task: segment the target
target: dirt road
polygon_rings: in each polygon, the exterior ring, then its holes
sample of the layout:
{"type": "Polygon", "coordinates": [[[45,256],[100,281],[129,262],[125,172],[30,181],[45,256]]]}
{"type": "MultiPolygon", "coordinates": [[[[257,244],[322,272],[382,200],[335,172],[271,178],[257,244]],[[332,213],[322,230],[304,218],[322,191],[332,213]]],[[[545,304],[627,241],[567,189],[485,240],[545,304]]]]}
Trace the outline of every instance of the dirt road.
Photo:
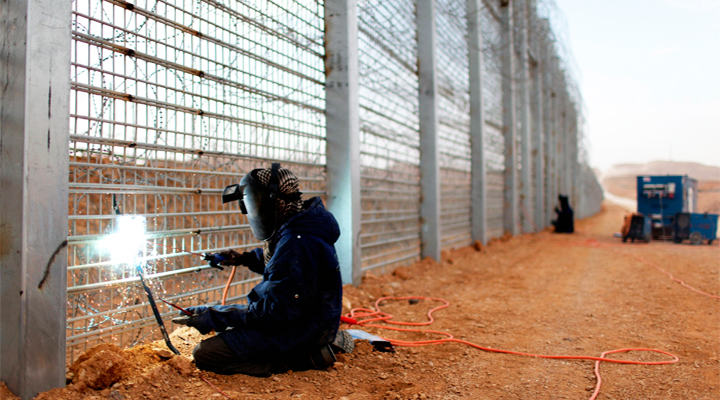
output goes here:
{"type": "MultiPolygon", "coordinates": [[[[656,264],[698,289],[719,296],[720,249],[719,244],[696,246],[657,242],[646,244],[623,244],[612,236],[621,223],[622,209],[607,203],[600,215],[577,223],[576,235],[557,235],[545,232],[493,242],[481,252],[469,247],[445,254],[441,264],[428,261],[399,269],[393,275],[367,276],[360,287],[346,287],[345,304],[351,307],[369,307],[381,296],[428,296],[446,298],[451,307],[437,311],[432,329],[447,331],[462,339],[490,347],[541,354],[598,356],[604,351],[629,347],[652,348],[673,353],[680,358],[679,364],[646,366],[603,363],[601,369],[603,384],[598,399],[720,399],[720,301],[690,290],[671,280],[648,263],[656,264]]],[[[596,384],[591,361],[550,360],[481,351],[456,343],[422,347],[400,347],[395,354],[374,352],[368,343],[360,343],[353,354],[339,356],[339,362],[329,371],[296,372],[267,378],[203,374],[233,399],[559,399],[589,399],[596,384]]],[[[169,362],[152,352],[151,346],[142,346],[120,353],[126,365],[117,374],[118,382],[105,390],[92,390],[76,385],[42,394],[39,399],[111,398],[116,399],[223,398],[200,378],[197,370],[176,360],[169,362]]],[[[427,311],[438,304],[427,300],[412,305],[407,301],[389,302],[383,309],[404,321],[424,321],[427,311]]],[[[186,355],[200,336],[178,330],[172,336],[186,355]]],[[[668,360],[667,356],[650,353],[622,353],[611,357],[650,361],[668,360]]],[[[366,330],[393,338],[413,340],[432,337],[411,333],[366,330]]]]}

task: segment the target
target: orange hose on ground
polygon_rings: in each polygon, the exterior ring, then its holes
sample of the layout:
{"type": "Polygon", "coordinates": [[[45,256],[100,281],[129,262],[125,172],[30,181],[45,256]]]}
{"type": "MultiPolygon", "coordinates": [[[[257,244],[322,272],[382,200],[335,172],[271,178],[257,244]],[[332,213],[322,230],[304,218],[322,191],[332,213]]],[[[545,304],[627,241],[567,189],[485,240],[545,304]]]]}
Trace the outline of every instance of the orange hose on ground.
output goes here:
{"type": "Polygon", "coordinates": [[[419,296],[408,296],[406,297],[382,297],[375,302],[375,309],[359,308],[354,309],[344,317],[357,320],[357,325],[397,331],[410,332],[429,333],[447,336],[442,339],[415,341],[404,341],[387,338],[382,338],[395,346],[413,347],[417,346],[434,345],[453,342],[464,344],[484,351],[525,356],[549,359],[584,360],[595,361],[595,373],[597,384],[590,400],[594,400],[599,393],[602,381],[599,370],[599,362],[608,362],[622,364],[649,365],[664,365],[678,362],[679,358],[671,353],[656,349],[638,348],[630,348],[620,349],[603,352],[600,357],[589,356],[543,355],[484,347],[475,343],[454,338],[452,334],[440,331],[405,328],[400,328],[389,326],[372,324],[368,322],[380,321],[389,324],[407,326],[426,326],[432,324],[434,320],[432,312],[448,307],[450,303],[444,299],[419,296]],[[386,300],[408,300],[415,299],[438,301],[444,304],[427,311],[428,322],[411,322],[393,321],[393,315],[381,311],[380,303],[386,300]],[[672,357],[673,360],[649,362],[611,359],[605,356],[609,354],[636,351],[654,352],[672,357]]]}
{"type": "Polygon", "coordinates": [[[213,388],[220,394],[226,398],[232,400],[234,400],[232,398],[225,393],[218,387],[212,383],[201,373],[199,376],[200,378],[213,388]]]}
{"type": "Polygon", "coordinates": [[[594,239],[589,239],[586,241],[581,243],[580,245],[600,248],[609,248],[610,250],[619,254],[625,255],[635,259],[640,262],[650,266],[658,270],[672,280],[689,289],[706,296],[715,299],[720,299],[720,296],[710,294],[695,288],[687,284],[683,281],[673,276],[673,274],[660,267],[659,265],[647,260],[643,257],[617,249],[618,245],[606,243],[601,243],[594,239]]]}

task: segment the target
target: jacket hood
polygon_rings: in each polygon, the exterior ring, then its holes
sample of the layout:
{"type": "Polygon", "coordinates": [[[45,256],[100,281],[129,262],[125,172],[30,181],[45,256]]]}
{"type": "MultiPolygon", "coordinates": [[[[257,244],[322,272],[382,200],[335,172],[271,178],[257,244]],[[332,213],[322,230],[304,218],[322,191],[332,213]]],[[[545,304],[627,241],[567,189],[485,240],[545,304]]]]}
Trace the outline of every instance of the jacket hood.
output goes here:
{"type": "Polygon", "coordinates": [[[303,234],[312,235],[320,238],[330,244],[334,244],[338,239],[340,235],[340,228],[335,218],[330,212],[326,210],[322,201],[319,197],[314,197],[304,202],[302,211],[294,216],[279,228],[278,233],[278,238],[285,235],[294,234],[294,235],[303,234]]]}
{"type": "Polygon", "coordinates": [[[569,197],[564,195],[559,195],[558,197],[560,204],[562,210],[566,210],[570,209],[569,202],[569,197]]]}

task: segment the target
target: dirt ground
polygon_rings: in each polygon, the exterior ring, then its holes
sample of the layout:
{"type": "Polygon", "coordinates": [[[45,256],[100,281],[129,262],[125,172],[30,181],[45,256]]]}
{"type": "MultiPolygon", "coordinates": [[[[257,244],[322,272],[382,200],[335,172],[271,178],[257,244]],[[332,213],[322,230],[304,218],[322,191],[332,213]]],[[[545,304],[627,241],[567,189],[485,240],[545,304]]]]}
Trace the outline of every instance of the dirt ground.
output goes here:
{"type": "MultiPolygon", "coordinates": [[[[644,366],[602,363],[602,389],[597,399],[720,399],[720,300],[698,294],[674,282],[638,257],[660,266],[697,289],[716,295],[720,294],[720,245],[698,246],[662,242],[623,244],[611,235],[619,230],[623,211],[615,205],[605,204],[600,215],[576,223],[576,235],[555,235],[548,231],[495,241],[480,251],[469,247],[445,253],[441,264],[427,260],[383,276],[367,276],[359,287],[345,287],[345,307],[370,307],[381,296],[432,296],[446,299],[452,305],[434,313],[435,323],[429,328],[452,333],[456,337],[489,347],[550,355],[577,355],[598,356],[604,351],[633,347],[659,349],[679,356],[678,364],[644,366]]],[[[589,399],[596,384],[591,361],[550,360],[482,351],[457,343],[415,347],[397,347],[397,353],[378,353],[366,342],[358,342],[354,353],[338,356],[338,362],[328,371],[293,372],[266,378],[217,375],[198,371],[187,357],[201,336],[190,327],[173,331],[173,342],[185,356],[168,357],[161,342],[123,350],[104,344],[89,351],[71,367],[72,385],[40,394],[36,399],[223,399],[202,377],[234,399],[330,399],[351,400],[396,399],[589,399]]],[[[428,310],[440,304],[429,300],[411,301],[386,302],[382,309],[405,321],[425,321],[428,310]]],[[[610,356],[616,358],[651,361],[670,359],[659,354],[630,352],[610,356]]],[[[436,338],[440,336],[365,329],[370,332],[398,339],[436,338]]],[[[0,387],[2,398],[10,398],[6,389],[0,387]]]]}

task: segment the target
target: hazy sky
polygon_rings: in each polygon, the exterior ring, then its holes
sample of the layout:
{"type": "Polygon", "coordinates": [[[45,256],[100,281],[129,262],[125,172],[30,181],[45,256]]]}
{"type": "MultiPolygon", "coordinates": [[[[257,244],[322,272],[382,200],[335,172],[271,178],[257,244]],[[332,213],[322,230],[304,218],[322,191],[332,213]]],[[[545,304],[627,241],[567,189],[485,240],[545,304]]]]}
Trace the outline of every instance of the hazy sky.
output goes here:
{"type": "Polygon", "coordinates": [[[579,73],[577,77],[584,100],[586,121],[585,132],[588,138],[591,165],[603,169],[618,163],[641,163],[656,160],[691,161],[720,166],[720,0],[555,0],[566,20],[566,34],[579,73]]]}

